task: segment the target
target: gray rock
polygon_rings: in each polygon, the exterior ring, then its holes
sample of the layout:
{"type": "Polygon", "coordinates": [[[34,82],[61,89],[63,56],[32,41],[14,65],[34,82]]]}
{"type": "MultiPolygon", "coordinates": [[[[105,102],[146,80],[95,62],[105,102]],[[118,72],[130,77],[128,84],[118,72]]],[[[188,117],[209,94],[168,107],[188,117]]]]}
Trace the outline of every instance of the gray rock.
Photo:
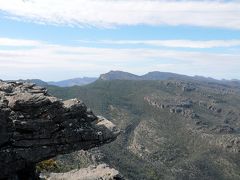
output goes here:
{"type": "Polygon", "coordinates": [[[197,88],[193,85],[191,84],[187,84],[182,86],[182,91],[185,92],[189,92],[197,90],[195,89],[197,88]]]}
{"type": "Polygon", "coordinates": [[[117,170],[114,169],[105,164],[101,164],[97,166],[89,166],[88,168],[84,168],[79,170],[73,170],[69,172],[63,173],[46,173],[41,175],[43,179],[52,180],[124,180],[124,179],[117,170]]]}
{"type": "Polygon", "coordinates": [[[192,107],[193,103],[191,100],[184,100],[186,101],[182,101],[177,104],[178,107],[188,108],[192,107]]]}
{"type": "Polygon", "coordinates": [[[170,109],[170,113],[180,113],[184,110],[181,108],[177,108],[179,107],[175,108],[172,108],[170,109]]]}
{"type": "Polygon", "coordinates": [[[34,168],[36,163],[58,155],[72,152],[81,149],[86,150],[112,141],[116,139],[120,131],[109,121],[101,117],[95,116],[80,100],[74,99],[63,102],[60,100],[47,94],[47,90],[30,83],[5,82],[1,81],[0,84],[0,179],[6,178],[19,179],[27,179],[34,176],[34,168]]]}
{"type": "Polygon", "coordinates": [[[230,133],[234,133],[235,131],[236,130],[232,127],[226,124],[222,124],[224,125],[218,125],[211,129],[213,131],[216,133],[225,133],[223,134],[230,133]]]}

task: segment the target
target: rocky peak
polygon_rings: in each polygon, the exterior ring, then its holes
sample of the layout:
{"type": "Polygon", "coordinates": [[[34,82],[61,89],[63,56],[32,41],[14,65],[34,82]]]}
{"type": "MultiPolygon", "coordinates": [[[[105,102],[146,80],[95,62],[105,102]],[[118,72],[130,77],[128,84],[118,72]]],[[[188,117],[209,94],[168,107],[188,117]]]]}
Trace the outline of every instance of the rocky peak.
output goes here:
{"type": "Polygon", "coordinates": [[[59,154],[69,153],[81,149],[86,150],[115,140],[119,133],[119,130],[109,121],[102,117],[95,116],[90,109],[87,108],[84,103],[77,99],[73,99],[65,101],[59,99],[48,94],[47,90],[32,83],[14,82],[8,82],[0,81],[0,179],[9,178],[28,179],[29,177],[34,175],[34,168],[36,163],[55,156],[59,154]]]}

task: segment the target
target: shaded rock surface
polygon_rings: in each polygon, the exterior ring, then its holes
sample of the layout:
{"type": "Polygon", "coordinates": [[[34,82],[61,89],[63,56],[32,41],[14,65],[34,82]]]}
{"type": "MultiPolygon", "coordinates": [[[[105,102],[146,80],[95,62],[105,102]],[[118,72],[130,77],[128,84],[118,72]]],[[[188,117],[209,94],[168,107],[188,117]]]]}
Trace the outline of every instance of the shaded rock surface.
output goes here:
{"type": "Polygon", "coordinates": [[[55,156],[59,154],[69,153],[81,149],[86,150],[115,140],[119,133],[119,130],[110,122],[104,118],[95,116],[90,109],[87,108],[84,103],[77,99],[62,101],[48,94],[46,89],[31,83],[13,82],[6,82],[0,81],[0,179],[9,178],[28,179],[31,175],[33,178],[35,164],[41,161],[55,156]]]}

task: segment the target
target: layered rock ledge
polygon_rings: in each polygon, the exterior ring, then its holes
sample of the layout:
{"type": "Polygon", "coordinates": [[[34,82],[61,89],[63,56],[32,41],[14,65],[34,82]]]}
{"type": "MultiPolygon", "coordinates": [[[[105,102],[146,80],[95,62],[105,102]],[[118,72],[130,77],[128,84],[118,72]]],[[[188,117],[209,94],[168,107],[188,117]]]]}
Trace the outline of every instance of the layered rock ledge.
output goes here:
{"type": "Polygon", "coordinates": [[[25,179],[34,178],[35,166],[36,163],[55,156],[59,154],[69,153],[81,149],[86,150],[115,140],[120,131],[109,121],[102,117],[96,117],[79,99],[74,99],[63,101],[48,94],[46,89],[30,83],[14,82],[8,82],[0,81],[0,179],[25,179]]]}

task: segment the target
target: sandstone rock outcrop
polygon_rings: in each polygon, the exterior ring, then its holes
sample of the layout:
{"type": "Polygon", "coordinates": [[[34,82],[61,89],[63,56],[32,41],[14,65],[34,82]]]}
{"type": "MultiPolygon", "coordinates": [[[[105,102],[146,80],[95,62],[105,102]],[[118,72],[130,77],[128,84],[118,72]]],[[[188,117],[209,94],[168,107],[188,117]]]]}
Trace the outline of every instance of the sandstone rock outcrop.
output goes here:
{"type": "Polygon", "coordinates": [[[34,168],[36,163],[55,156],[59,154],[69,153],[81,149],[86,150],[115,140],[119,133],[119,130],[110,122],[104,118],[95,116],[80,100],[75,99],[64,101],[62,101],[48,94],[46,89],[30,83],[14,82],[6,82],[0,81],[0,179],[8,178],[17,179],[28,179],[34,176],[34,168]]]}
{"type": "Polygon", "coordinates": [[[51,180],[124,180],[124,178],[120,175],[118,171],[112,168],[105,164],[101,164],[97,166],[92,166],[78,170],[73,170],[69,172],[63,173],[53,173],[47,174],[42,175],[44,179],[51,180]]]}

